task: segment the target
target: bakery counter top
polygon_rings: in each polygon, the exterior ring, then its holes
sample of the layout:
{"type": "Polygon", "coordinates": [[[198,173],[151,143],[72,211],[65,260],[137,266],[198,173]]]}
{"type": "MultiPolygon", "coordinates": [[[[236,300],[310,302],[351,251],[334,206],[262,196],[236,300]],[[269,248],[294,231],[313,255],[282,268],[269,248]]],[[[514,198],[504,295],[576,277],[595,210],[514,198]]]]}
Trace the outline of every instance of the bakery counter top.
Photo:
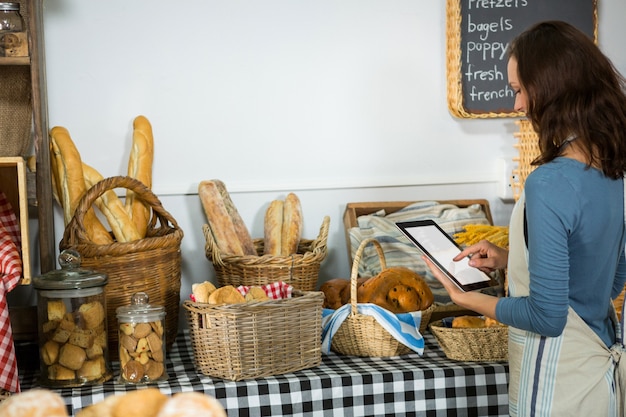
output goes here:
{"type": "MultiPolygon", "coordinates": [[[[424,355],[411,354],[388,358],[366,358],[343,356],[333,354],[323,355],[321,366],[284,375],[233,382],[205,376],[196,371],[188,332],[181,332],[167,358],[168,381],[154,384],[166,394],[189,391],[200,391],[216,397],[226,409],[229,417],[246,416],[343,416],[394,415],[414,416],[418,415],[439,416],[459,415],[474,416],[508,416],[508,364],[504,362],[475,363],[452,361],[446,358],[431,333],[426,333],[424,355]]],[[[101,385],[77,388],[66,388],[57,390],[64,398],[72,415],[85,406],[100,401],[106,396],[136,389],[136,387],[117,384],[112,380],[101,385]]],[[[38,386],[39,371],[18,352],[22,391],[38,386]]],[[[113,363],[114,371],[118,373],[118,363],[113,363]]]]}

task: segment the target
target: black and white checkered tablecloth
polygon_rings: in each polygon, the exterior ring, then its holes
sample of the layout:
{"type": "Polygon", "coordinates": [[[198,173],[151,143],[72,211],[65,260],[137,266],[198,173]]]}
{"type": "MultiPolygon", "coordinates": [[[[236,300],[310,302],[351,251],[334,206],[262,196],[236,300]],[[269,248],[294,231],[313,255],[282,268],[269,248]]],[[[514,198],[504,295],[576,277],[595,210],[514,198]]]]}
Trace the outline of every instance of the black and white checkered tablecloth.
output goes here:
{"type": "MultiPolygon", "coordinates": [[[[425,335],[426,346],[423,357],[413,354],[389,358],[362,358],[331,354],[322,356],[322,364],[318,367],[283,375],[235,382],[208,377],[197,372],[193,362],[193,352],[186,331],[178,336],[167,361],[168,381],[156,384],[165,394],[187,391],[200,391],[216,397],[226,409],[229,417],[268,416],[508,416],[508,364],[501,362],[488,363],[460,362],[447,359],[430,332],[425,335]]],[[[123,393],[138,387],[115,384],[114,379],[102,385],[77,388],[66,388],[57,390],[64,397],[72,416],[78,410],[114,393],[123,393]]],[[[22,391],[37,386],[38,370],[32,369],[20,372],[22,391]]],[[[114,363],[114,372],[118,370],[117,363],[114,363]]]]}

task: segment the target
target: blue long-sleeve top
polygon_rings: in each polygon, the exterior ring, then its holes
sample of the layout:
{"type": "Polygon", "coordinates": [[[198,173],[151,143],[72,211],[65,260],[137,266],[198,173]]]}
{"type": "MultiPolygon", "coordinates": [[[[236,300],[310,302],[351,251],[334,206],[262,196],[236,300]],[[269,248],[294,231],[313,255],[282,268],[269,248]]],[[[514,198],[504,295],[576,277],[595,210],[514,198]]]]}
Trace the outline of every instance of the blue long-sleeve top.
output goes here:
{"type": "Polygon", "coordinates": [[[626,279],[626,261],[624,253],[624,188],[622,179],[614,180],[606,177],[598,170],[572,159],[559,157],[549,163],[539,166],[527,177],[524,188],[525,192],[530,281],[529,296],[505,298],[499,300],[496,307],[496,318],[503,323],[550,337],[559,336],[565,327],[569,305],[609,347],[614,343],[616,336],[608,314],[610,303],[623,289],[626,279]]]}

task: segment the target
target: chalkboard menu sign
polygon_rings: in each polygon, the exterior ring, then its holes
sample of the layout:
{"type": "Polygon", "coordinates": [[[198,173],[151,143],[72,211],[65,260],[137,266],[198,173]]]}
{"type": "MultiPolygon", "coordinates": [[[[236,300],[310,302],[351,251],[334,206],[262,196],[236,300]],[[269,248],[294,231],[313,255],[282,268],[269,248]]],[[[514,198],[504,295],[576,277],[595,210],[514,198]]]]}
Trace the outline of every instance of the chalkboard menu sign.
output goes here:
{"type": "Polygon", "coordinates": [[[447,59],[448,105],[453,116],[467,118],[516,117],[523,115],[513,110],[514,96],[507,79],[508,45],[513,38],[537,22],[548,20],[562,20],[574,25],[597,42],[597,0],[447,0],[447,59]]]}

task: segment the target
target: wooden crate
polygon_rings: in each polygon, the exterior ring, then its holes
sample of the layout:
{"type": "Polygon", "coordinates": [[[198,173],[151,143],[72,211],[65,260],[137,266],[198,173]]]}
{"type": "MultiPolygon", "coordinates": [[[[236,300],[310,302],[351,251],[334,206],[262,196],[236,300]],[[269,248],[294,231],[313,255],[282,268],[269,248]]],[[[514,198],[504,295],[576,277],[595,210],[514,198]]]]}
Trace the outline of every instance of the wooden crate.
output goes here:
{"type": "MultiPolygon", "coordinates": [[[[419,201],[395,201],[391,202],[353,202],[346,205],[343,218],[348,256],[351,265],[353,261],[350,243],[349,229],[358,226],[357,217],[372,214],[382,210],[387,214],[393,213],[419,201]]],[[[432,200],[442,204],[452,204],[462,208],[475,204],[479,204],[482,208],[486,216],[489,223],[493,225],[493,221],[488,200],[483,199],[465,199],[461,200],[432,200]]]]}
{"type": "Polygon", "coordinates": [[[22,253],[23,272],[22,285],[26,285],[30,284],[32,278],[31,274],[30,251],[28,221],[29,217],[28,212],[28,203],[26,173],[26,166],[23,157],[2,157],[0,160],[0,188],[5,194],[15,213],[20,225],[22,253]]]}

